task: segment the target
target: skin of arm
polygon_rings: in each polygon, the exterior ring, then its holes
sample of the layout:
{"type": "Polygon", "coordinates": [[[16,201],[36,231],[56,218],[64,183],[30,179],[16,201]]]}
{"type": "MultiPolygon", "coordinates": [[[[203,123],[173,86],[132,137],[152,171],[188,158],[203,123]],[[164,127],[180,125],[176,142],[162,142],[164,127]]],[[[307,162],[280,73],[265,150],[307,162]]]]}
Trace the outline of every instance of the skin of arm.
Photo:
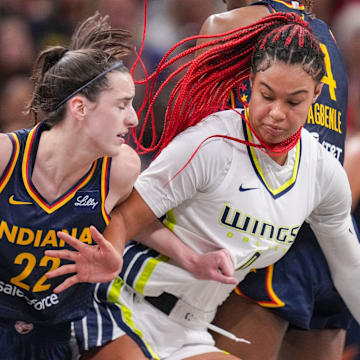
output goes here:
{"type": "Polygon", "coordinates": [[[165,254],[175,261],[178,265],[191,273],[199,279],[210,279],[227,284],[237,284],[237,280],[233,277],[234,273],[234,268],[230,254],[226,249],[221,249],[216,251],[212,251],[204,254],[199,254],[188,246],[171,231],[163,225],[160,221],[156,220],[150,224],[147,228],[139,233],[135,238],[135,240],[156,250],[160,253],[165,254]]]}
{"type": "MultiPolygon", "coordinates": [[[[132,148],[127,145],[123,145],[118,156],[112,159],[111,170],[109,193],[106,199],[105,206],[106,211],[111,214],[111,218],[113,215],[112,211],[126,200],[132,192],[133,186],[140,172],[141,163],[138,155],[132,148]]],[[[107,238],[119,252],[121,255],[124,249],[125,242],[118,236],[112,236],[107,238]]]]}
{"type": "Polygon", "coordinates": [[[1,153],[0,162],[0,176],[4,171],[10,159],[13,147],[13,146],[10,139],[9,138],[6,134],[0,134],[0,155],[1,153]]]}
{"type": "MultiPolygon", "coordinates": [[[[212,15],[207,18],[203,24],[200,31],[199,35],[212,35],[224,33],[245,26],[249,25],[257,21],[261,18],[269,14],[267,7],[262,5],[256,5],[252,6],[239,8],[229,11],[222,13],[212,15]]],[[[205,38],[197,40],[197,45],[213,40],[210,38],[205,38]]],[[[196,57],[208,49],[209,48],[197,50],[196,57]]]]}
{"type": "Polygon", "coordinates": [[[346,144],[345,158],[344,163],[344,167],[347,173],[349,181],[352,194],[352,210],[354,210],[360,198],[360,179],[359,175],[360,157],[360,134],[358,134],[348,140],[346,144]]]}
{"type": "Polygon", "coordinates": [[[128,199],[111,211],[111,221],[104,232],[104,237],[112,242],[120,237],[123,244],[132,239],[143,229],[157,220],[155,215],[135,189],[133,189],[128,199]]]}

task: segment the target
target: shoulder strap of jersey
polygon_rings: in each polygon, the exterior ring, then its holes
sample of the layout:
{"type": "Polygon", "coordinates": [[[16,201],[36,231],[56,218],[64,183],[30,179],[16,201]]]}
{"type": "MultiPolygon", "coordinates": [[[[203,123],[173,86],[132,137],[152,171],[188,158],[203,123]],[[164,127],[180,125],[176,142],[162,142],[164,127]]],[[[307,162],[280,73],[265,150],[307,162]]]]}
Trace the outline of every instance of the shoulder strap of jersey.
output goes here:
{"type": "Polygon", "coordinates": [[[102,213],[104,220],[106,224],[109,224],[110,220],[110,215],[106,212],[105,207],[105,203],[107,196],[109,192],[110,182],[110,174],[111,164],[112,158],[108,157],[104,157],[103,159],[102,157],[101,174],[101,199],[102,213]]]}
{"type": "Polygon", "coordinates": [[[7,184],[13,172],[20,153],[20,145],[19,140],[16,134],[14,133],[10,133],[6,135],[8,135],[13,145],[13,147],[11,155],[8,163],[3,173],[0,178],[0,193],[1,193],[7,184]]]}
{"type": "Polygon", "coordinates": [[[304,5],[301,2],[297,1],[272,0],[261,0],[259,1],[255,1],[254,3],[250,4],[250,6],[255,5],[263,5],[267,6],[270,12],[272,13],[284,11],[284,12],[288,12],[292,10],[297,11],[304,11],[305,9],[304,5]]]}

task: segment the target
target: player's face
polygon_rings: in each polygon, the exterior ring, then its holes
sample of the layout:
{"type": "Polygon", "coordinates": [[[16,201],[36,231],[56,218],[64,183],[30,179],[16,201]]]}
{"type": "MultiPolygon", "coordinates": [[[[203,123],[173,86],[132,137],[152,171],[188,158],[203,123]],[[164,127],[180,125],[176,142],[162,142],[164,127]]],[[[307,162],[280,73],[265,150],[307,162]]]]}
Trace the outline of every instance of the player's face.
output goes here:
{"type": "Polygon", "coordinates": [[[264,71],[259,71],[251,77],[252,89],[252,93],[249,105],[249,110],[250,122],[255,132],[265,143],[272,144],[276,144],[285,140],[296,132],[305,123],[309,108],[320,93],[322,85],[318,83],[307,73],[303,69],[301,65],[292,65],[277,61],[264,71]]]}
{"type": "Polygon", "coordinates": [[[86,132],[94,145],[101,155],[114,156],[119,152],[121,145],[125,143],[125,138],[128,133],[130,128],[136,127],[138,123],[137,115],[133,107],[132,102],[135,95],[135,88],[134,83],[129,73],[115,71],[108,74],[109,88],[103,91],[98,97],[96,102],[92,103],[88,102],[88,108],[86,132]]]}

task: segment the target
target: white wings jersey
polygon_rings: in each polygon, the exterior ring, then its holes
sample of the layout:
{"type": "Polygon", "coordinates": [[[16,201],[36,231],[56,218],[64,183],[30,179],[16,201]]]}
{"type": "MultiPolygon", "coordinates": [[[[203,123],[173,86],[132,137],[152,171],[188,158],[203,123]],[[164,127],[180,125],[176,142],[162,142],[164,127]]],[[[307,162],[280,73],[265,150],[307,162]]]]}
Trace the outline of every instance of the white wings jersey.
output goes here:
{"type": "MultiPolygon", "coordinates": [[[[236,267],[236,277],[240,282],[251,269],[265,267],[275,262],[283,256],[294,241],[301,225],[305,220],[309,221],[318,237],[326,238],[327,234],[342,236],[350,228],[350,191],[346,176],[341,166],[306,130],[302,130],[301,141],[289,152],[286,164],[282,167],[260,150],[237,142],[217,137],[207,140],[188,164],[177,176],[173,177],[186,163],[200,143],[206,138],[213,135],[225,135],[254,142],[252,135],[245,123],[236,112],[231,110],[213,114],[200,123],[177,136],[138,179],[135,188],[153,211],[157,217],[167,214],[165,224],[187,244],[200,253],[222,248],[228,249],[236,267]]],[[[173,264],[160,261],[150,266],[146,262],[141,266],[135,282],[135,289],[145,295],[156,296],[163,291],[171,292],[194,306],[207,311],[213,311],[231,292],[233,286],[194,279],[191,274],[173,264]]]]}

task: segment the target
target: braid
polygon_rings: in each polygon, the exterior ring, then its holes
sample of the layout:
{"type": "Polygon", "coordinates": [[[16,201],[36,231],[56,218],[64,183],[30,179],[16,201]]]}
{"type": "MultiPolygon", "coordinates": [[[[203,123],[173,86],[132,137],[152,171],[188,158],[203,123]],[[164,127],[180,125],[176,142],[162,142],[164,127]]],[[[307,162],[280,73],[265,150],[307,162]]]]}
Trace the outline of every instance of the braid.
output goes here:
{"type": "Polygon", "coordinates": [[[270,67],[273,62],[279,60],[285,63],[292,64],[302,64],[304,71],[308,73],[315,81],[319,82],[325,74],[324,60],[324,56],[321,50],[318,42],[314,40],[311,29],[304,22],[297,24],[289,24],[273,30],[264,36],[256,46],[252,61],[252,72],[256,74],[259,70],[263,71],[270,67]]]}
{"type": "MultiPolygon", "coordinates": [[[[149,116],[152,116],[152,105],[168,81],[181,71],[187,69],[186,73],[181,77],[170,94],[161,136],[156,145],[154,139],[147,149],[135,135],[135,141],[143,152],[160,151],[178,134],[187,128],[196,124],[205,117],[217,111],[226,109],[230,93],[253,73],[267,69],[274,61],[278,60],[292,64],[302,64],[304,70],[312,76],[316,81],[320,81],[324,73],[323,56],[317,41],[313,38],[309,25],[294,13],[276,13],[265,17],[246,27],[240,28],[217,36],[215,40],[190,49],[178,55],[177,60],[201,48],[211,47],[198,57],[185,64],[166,79],[153,97],[154,83],[149,94],[149,107],[143,125],[141,134],[143,134],[149,116]]],[[[283,143],[270,146],[261,142],[262,146],[269,151],[279,153],[289,150],[299,138],[301,129],[283,143]]],[[[166,62],[167,53],[154,74],[149,77],[155,82],[160,71],[166,68],[171,61],[166,62]]]]}

